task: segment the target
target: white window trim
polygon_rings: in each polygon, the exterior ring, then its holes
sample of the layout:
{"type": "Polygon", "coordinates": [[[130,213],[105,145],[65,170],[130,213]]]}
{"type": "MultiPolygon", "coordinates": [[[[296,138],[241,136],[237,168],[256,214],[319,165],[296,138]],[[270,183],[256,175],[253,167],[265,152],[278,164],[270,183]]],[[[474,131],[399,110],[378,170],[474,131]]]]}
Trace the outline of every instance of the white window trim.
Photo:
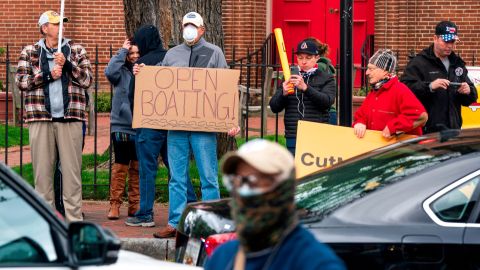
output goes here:
{"type": "Polygon", "coordinates": [[[480,175],[480,170],[478,170],[460,179],[449,185],[433,195],[423,202],[423,209],[432,220],[438,225],[445,227],[466,228],[466,227],[475,228],[480,228],[480,224],[474,223],[464,223],[446,222],[439,219],[432,209],[431,205],[435,200],[454,189],[480,175]]]}

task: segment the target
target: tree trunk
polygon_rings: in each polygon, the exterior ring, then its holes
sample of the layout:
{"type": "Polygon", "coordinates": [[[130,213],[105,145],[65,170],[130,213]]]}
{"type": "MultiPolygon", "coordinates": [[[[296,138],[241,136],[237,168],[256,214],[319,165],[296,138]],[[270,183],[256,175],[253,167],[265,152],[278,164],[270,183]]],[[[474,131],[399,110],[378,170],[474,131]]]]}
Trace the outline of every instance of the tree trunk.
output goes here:
{"type": "MultiPolygon", "coordinates": [[[[222,0],[123,0],[125,15],[125,25],[127,36],[133,36],[136,29],[145,24],[151,24],[156,26],[159,30],[165,48],[171,47],[179,44],[183,42],[182,33],[182,20],[184,15],[193,10],[202,16],[206,28],[206,32],[204,36],[205,40],[219,46],[223,51],[224,45],[224,36],[222,24],[222,0]]],[[[236,149],[236,139],[229,137],[224,133],[217,134],[217,151],[218,157],[223,156],[227,151],[236,149]]]]}

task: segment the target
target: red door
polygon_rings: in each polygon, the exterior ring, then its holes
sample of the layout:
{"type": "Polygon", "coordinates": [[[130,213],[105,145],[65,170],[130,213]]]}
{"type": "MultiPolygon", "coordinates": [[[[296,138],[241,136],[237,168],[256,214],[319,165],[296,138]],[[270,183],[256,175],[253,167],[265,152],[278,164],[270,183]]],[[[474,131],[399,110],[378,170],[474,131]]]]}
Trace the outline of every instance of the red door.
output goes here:
{"type": "MultiPolygon", "coordinates": [[[[272,24],[273,28],[281,27],[282,29],[289,58],[290,60],[292,48],[296,50],[296,44],[306,37],[313,36],[328,44],[330,48],[330,52],[329,57],[334,65],[339,61],[338,53],[340,46],[340,0],[273,0],[272,17],[272,24]]],[[[374,35],[374,0],[354,0],[353,49],[353,61],[355,66],[361,66],[361,49],[364,42],[368,35],[374,35]]],[[[355,79],[355,86],[360,86],[360,75],[358,74],[355,79]]]]}

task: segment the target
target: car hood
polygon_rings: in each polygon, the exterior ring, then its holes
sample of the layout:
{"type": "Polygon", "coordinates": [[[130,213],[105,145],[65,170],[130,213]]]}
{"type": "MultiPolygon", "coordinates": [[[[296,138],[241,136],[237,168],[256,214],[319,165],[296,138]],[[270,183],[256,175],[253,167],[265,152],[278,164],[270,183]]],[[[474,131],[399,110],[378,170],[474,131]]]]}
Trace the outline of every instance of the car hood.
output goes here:
{"type": "Polygon", "coordinates": [[[139,253],[134,252],[125,250],[120,250],[117,262],[113,264],[104,266],[98,266],[80,267],[80,269],[126,269],[124,270],[139,269],[145,270],[152,269],[177,270],[200,269],[204,269],[202,268],[196,267],[170,262],[158,260],[139,253]]]}

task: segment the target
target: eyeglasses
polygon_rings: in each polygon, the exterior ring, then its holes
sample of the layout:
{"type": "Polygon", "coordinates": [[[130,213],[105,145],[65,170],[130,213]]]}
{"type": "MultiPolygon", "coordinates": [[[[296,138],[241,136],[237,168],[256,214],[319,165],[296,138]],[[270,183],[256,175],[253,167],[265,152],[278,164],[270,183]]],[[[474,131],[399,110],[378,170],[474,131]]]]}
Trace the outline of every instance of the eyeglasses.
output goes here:
{"type": "Polygon", "coordinates": [[[230,191],[235,187],[239,187],[245,184],[249,185],[250,187],[257,188],[261,188],[265,186],[270,187],[271,184],[276,180],[274,176],[269,177],[265,176],[261,177],[256,176],[258,175],[252,175],[254,174],[244,176],[240,175],[228,174],[230,175],[223,175],[223,183],[229,192],[230,191]]]}

